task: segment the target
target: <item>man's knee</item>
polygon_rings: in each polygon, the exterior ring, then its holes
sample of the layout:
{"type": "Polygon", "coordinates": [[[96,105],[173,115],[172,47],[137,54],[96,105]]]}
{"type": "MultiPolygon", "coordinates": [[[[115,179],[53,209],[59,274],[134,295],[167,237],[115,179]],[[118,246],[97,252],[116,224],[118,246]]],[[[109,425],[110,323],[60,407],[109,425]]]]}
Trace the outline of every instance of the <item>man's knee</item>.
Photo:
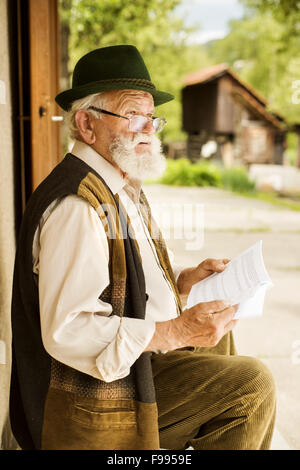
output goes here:
{"type": "Polygon", "coordinates": [[[241,379],[244,379],[244,392],[246,396],[249,396],[249,401],[258,404],[265,402],[269,403],[271,407],[274,407],[276,399],[276,387],[273,375],[269,369],[261,360],[252,357],[244,356],[240,366],[241,379]]]}

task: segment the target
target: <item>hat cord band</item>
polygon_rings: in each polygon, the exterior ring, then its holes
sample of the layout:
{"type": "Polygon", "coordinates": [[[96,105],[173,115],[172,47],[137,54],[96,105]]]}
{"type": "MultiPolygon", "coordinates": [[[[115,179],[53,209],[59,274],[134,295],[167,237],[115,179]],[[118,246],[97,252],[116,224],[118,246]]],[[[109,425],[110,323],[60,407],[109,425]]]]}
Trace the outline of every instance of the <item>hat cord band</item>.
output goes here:
{"type": "Polygon", "coordinates": [[[143,79],[127,78],[111,78],[113,79],[104,80],[100,80],[95,82],[93,82],[98,84],[115,83],[128,83],[133,84],[139,86],[143,86],[155,90],[156,88],[153,84],[153,83],[148,80],[143,79]]]}

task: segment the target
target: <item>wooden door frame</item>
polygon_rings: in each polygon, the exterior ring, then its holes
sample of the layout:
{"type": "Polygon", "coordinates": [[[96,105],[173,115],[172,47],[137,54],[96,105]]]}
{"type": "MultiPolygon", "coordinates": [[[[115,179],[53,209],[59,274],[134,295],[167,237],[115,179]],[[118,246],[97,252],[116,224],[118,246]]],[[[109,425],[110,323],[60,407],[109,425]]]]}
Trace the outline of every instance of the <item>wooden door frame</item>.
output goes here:
{"type": "Polygon", "coordinates": [[[30,60],[30,80],[31,134],[31,189],[34,190],[60,160],[60,123],[54,120],[54,116],[59,116],[60,112],[54,99],[59,90],[59,77],[60,73],[59,60],[60,56],[58,18],[58,0],[28,0],[29,30],[30,60]]]}

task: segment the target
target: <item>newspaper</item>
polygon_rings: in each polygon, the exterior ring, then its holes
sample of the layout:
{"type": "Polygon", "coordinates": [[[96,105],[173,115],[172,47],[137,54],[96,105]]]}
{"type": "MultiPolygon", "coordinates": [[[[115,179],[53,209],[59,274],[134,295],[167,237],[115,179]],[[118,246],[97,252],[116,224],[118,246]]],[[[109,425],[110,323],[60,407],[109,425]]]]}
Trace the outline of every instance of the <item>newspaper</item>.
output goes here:
{"type": "Polygon", "coordinates": [[[273,284],[265,268],[262,252],[262,239],[226,264],[225,270],[221,273],[214,273],[205,279],[195,284],[192,288],[188,297],[187,304],[187,309],[200,302],[206,302],[216,300],[224,300],[229,301],[231,305],[239,305],[234,318],[243,318],[256,317],[262,315],[266,290],[273,286],[273,284]]]}

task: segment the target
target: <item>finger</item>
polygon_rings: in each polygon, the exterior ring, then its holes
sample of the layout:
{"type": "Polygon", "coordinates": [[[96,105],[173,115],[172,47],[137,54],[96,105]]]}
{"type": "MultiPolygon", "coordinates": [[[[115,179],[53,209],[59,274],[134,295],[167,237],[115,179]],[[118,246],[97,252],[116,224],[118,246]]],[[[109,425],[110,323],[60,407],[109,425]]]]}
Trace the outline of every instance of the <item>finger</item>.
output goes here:
{"type": "Polygon", "coordinates": [[[221,259],[213,259],[209,258],[205,260],[199,265],[199,268],[202,270],[214,272],[220,272],[224,270],[225,266],[225,265],[221,259]]]}
{"type": "Polygon", "coordinates": [[[211,258],[207,258],[201,263],[200,263],[199,267],[206,270],[212,270],[214,266],[216,260],[211,258]]]}
{"type": "Polygon", "coordinates": [[[212,314],[224,311],[226,309],[231,305],[230,301],[224,300],[213,300],[215,301],[205,302],[201,302],[197,304],[193,307],[191,307],[197,311],[195,312],[203,313],[212,314]]]}
{"type": "Polygon", "coordinates": [[[229,322],[233,320],[236,312],[236,310],[234,307],[230,306],[220,312],[215,312],[215,314],[213,316],[214,320],[221,323],[225,325],[229,322]]]}
{"type": "Polygon", "coordinates": [[[214,265],[215,271],[219,272],[224,270],[226,268],[226,264],[231,260],[228,259],[217,259],[219,260],[214,260],[214,265]]]}
{"type": "Polygon", "coordinates": [[[199,266],[200,267],[203,269],[212,271],[217,272],[223,271],[225,269],[226,265],[226,264],[231,260],[226,258],[224,259],[218,259],[208,258],[202,262],[199,266]]]}

